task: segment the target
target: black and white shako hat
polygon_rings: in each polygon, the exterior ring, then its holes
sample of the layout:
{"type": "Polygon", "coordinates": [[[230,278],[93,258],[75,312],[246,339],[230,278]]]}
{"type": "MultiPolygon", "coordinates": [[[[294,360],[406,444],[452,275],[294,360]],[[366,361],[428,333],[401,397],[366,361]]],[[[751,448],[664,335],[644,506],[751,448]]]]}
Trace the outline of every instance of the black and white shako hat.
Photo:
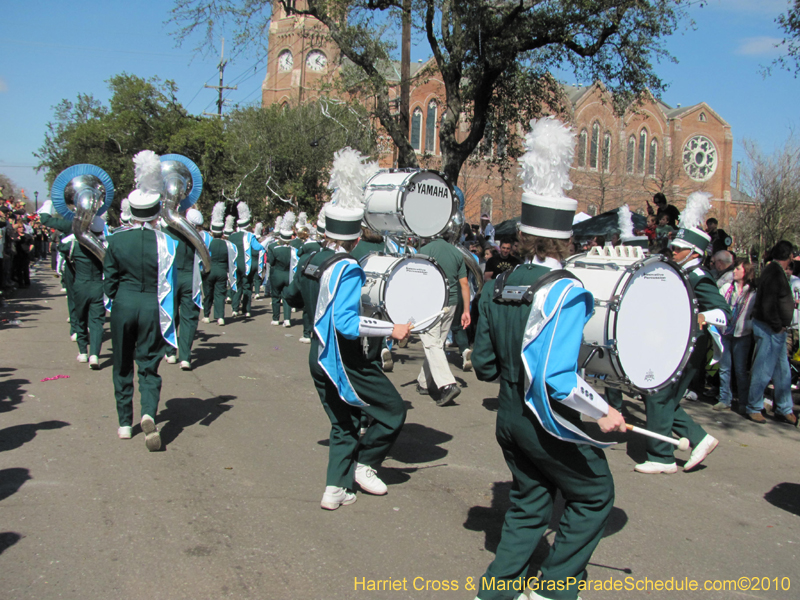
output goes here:
{"type": "Polygon", "coordinates": [[[526,153],[520,158],[520,175],[523,187],[521,217],[519,229],[523,232],[531,235],[559,239],[568,239],[572,233],[572,224],[578,201],[564,196],[564,191],[573,188],[568,174],[573,161],[575,145],[575,133],[568,127],[554,117],[550,116],[531,121],[531,131],[526,134],[525,141],[526,153]]]}
{"type": "Polygon", "coordinates": [[[328,188],[333,191],[331,203],[325,207],[325,235],[330,238],[344,241],[359,239],[361,232],[361,221],[364,213],[363,204],[364,187],[369,178],[379,170],[376,162],[367,162],[360,152],[349,147],[345,147],[335,153],[328,188]]]}
{"type": "Polygon", "coordinates": [[[151,221],[158,218],[161,207],[161,197],[164,185],[161,170],[161,162],[159,156],[150,150],[142,150],[133,157],[135,175],[136,189],[132,191],[128,198],[132,219],[139,221],[151,221]]]}
{"type": "Polygon", "coordinates": [[[705,192],[693,192],[687,199],[686,206],[680,217],[679,229],[670,245],[674,248],[689,248],[703,257],[711,241],[710,236],[701,229],[706,214],[711,207],[710,199],[712,194],[705,192]]]}

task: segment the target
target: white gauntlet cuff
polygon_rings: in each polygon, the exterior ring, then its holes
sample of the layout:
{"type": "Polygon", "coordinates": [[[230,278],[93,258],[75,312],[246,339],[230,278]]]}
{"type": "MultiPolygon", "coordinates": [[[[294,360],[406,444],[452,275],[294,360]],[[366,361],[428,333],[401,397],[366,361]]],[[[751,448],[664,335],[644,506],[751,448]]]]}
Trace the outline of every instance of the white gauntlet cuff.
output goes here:
{"type": "Polygon", "coordinates": [[[609,410],[607,402],[578,375],[576,386],[568,396],[561,403],[579,412],[597,420],[607,415],[609,410]]]}
{"type": "Polygon", "coordinates": [[[359,337],[386,337],[391,336],[394,327],[393,323],[368,317],[361,316],[359,319],[359,337]]]}
{"type": "Polygon", "coordinates": [[[710,325],[714,325],[723,328],[727,326],[727,319],[725,313],[720,309],[715,309],[699,313],[704,316],[706,323],[710,325]]]}

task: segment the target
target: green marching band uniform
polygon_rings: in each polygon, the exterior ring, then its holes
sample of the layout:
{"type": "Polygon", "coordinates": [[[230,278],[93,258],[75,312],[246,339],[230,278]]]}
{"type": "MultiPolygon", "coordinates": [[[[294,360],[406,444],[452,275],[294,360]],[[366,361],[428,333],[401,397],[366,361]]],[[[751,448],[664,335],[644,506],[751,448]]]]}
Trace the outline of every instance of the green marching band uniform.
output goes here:
{"type": "MultiPolygon", "coordinates": [[[[676,262],[686,271],[706,325],[697,339],[690,360],[677,382],[654,394],[645,398],[645,405],[648,430],[668,436],[673,432],[688,439],[693,449],[690,458],[684,466],[685,471],[693,469],[716,448],[718,441],[711,436],[688,415],[680,403],[696,373],[705,368],[709,343],[713,343],[720,352],[719,331],[724,331],[727,322],[731,317],[730,308],[713,279],[699,267],[711,238],[693,223],[685,223],[682,218],[681,227],[671,243],[676,262]]],[[[645,473],[671,473],[677,471],[674,456],[674,445],[647,437],[647,462],[635,466],[635,471],[645,473]]],[[[692,206],[702,203],[710,194],[696,192],[689,196],[683,215],[690,215],[696,212],[692,206]]],[[[701,211],[700,221],[706,212],[701,211]]]]}
{"type": "Polygon", "coordinates": [[[235,260],[236,250],[234,245],[222,239],[224,225],[224,214],[225,206],[223,202],[218,202],[213,206],[210,226],[211,234],[205,233],[204,239],[209,250],[211,262],[211,268],[210,273],[204,273],[203,279],[204,291],[204,300],[203,309],[205,322],[209,321],[212,305],[214,310],[214,319],[220,324],[224,324],[225,302],[229,283],[234,283],[235,279],[235,260]]]}
{"type": "MultiPolygon", "coordinates": [[[[77,317],[75,311],[74,292],[75,270],[74,266],[65,253],[59,249],[59,256],[58,263],[63,285],[66,290],[68,308],[68,312],[70,323],[70,336],[77,336],[77,317]]],[[[63,243],[64,238],[72,234],[72,223],[66,219],[49,214],[53,208],[52,201],[47,201],[39,211],[40,218],[40,222],[47,227],[54,229],[63,235],[61,241],[63,243]]]]}
{"type": "MultiPolygon", "coordinates": [[[[473,358],[475,372],[479,380],[500,382],[496,437],[513,478],[510,501],[495,558],[480,581],[479,600],[508,600],[525,598],[526,587],[533,587],[532,598],[575,599],[592,553],[602,537],[614,500],[613,478],[601,448],[611,445],[595,441],[584,432],[581,413],[598,420],[602,431],[624,430],[624,419],[577,375],[583,327],[593,313],[593,297],[570,273],[560,270],[577,202],[564,197],[560,189],[539,191],[528,178],[524,185],[520,241],[529,262],[485,285],[482,292],[473,358]],[[541,578],[529,581],[532,555],[549,524],[558,490],[564,498],[565,509],[550,552],[541,566],[541,578]],[[563,251],[538,251],[536,240],[544,240],[563,251]]],[[[567,183],[574,145],[574,135],[554,119],[540,119],[525,139],[530,148],[522,163],[559,164],[567,183]],[[557,152],[560,147],[566,157],[536,159],[537,152],[557,152]],[[542,143],[556,136],[561,143],[542,143]]]]}
{"type": "Polygon", "coordinates": [[[407,413],[402,398],[383,372],[375,354],[366,354],[360,338],[393,335],[404,339],[410,328],[360,316],[361,287],[365,279],[364,271],[346,250],[350,250],[359,237],[361,228],[360,188],[367,175],[356,185],[340,188],[335,185],[337,172],[342,170],[341,161],[357,163],[358,168],[367,170],[356,151],[346,148],[336,153],[329,187],[335,188],[333,204],[324,211],[327,247],[303,260],[285,296],[292,306],[315,307],[314,331],[309,353],[309,365],[312,378],[331,425],[326,489],[320,506],[329,510],[355,502],[354,484],[358,483],[362,490],[378,495],[387,493],[386,485],[376,476],[375,469],[381,465],[399,434],[407,413]],[[362,413],[369,415],[373,421],[359,440],[362,413]]]}
{"type": "Polygon", "coordinates": [[[104,292],[111,302],[111,333],[113,352],[113,379],[119,423],[118,436],[122,439],[130,438],[133,419],[133,366],[136,361],[141,401],[141,424],[148,450],[155,451],[161,447],[161,440],[155,424],[162,383],[158,368],[165,352],[166,343],[177,346],[173,317],[175,306],[173,293],[177,280],[174,264],[177,245],[173,239],[154,227],[151,222],[158,218],[161,207],[161,170],[159,158],[150,151],[142,151],[134,157],[137,187],[128,197],[133,221],[131,227],[118,230],[109,238],[104,263],[104,292]]]}
{"type": "MultiPolygon", "coordinates": [[[[97,368],[102,343],[106,309],[104,301],[103,284],[103,263],[91,252],[80,244],[74,236],[66,236],[59,245],[59,251],[64,253],[74,265],[74,306],[75,322],[79,352],[79,358],[83,363],[89,349],[89,363],[92,368],[97,368]]],[[[91,228],[94,233],[102,235],[105,222],[96,216],[91,228]]]]}
{"type": "Polygon", "coordinates": [[[294,219],[293,213],[289,212],[284,217],[281,224],[279,241],[272,243],[267,250],[267,263],[269,267],[269,278],[272,301],[272,325],[278,325],[282,320],[285,326],[290,326],[291,311],[289,303],[283,298],[283,292],[290,282],[290,271],[294,249],[289,243],[292,239],[294,219]],[[281,319],[281,307],[283,307],[283,319],[281,319]]]}
{"type": "Polygon", "coordinates": [[[259,266],[259,255],[264,249],[254,234],[246,230],[251,224],[250,208],[243,202],[239,202],[238,207],[239,217],[237,221],[238,230],[229,236],[228,241],[235,246],[237,250],[236,267],[237,289],[232,299],[233,314],[241,313],[249,316],[251,310],[254,282],[259,266]]]}

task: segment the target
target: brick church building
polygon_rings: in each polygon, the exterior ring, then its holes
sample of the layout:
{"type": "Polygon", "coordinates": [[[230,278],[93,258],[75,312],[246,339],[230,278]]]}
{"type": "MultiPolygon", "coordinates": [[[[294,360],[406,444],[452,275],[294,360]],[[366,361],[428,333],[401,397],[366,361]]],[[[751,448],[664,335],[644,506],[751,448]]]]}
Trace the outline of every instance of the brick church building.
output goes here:
{"type": "MultiPolygon", "coordinates": [[[[571,177],[574,187],[567,194],[579,202],[578,210],[593,216],[627,203],[632,210],[644,213],[647,201],[660,190],[681,210],[692,191],[706,191],[712,194],[712,209],[708,216],[716,216],[725,229],[738,211],[740,195],[731,189],[733,135],[729,124],[704,102],[686,107],[671,107],[649,95],[619,117],[614,111],[610,94],[600,82],[587,86],[563,85],[565,114],[576,132],[577,144],[571,177]]],[[[324,25],[310,17],[288,15],[276,1],[269,31],[267,72],[262,87],[262,105],[295,105],[317,98],[339,73],[340,57],[335,45],[326,38],[324,25]]],[[[498,148],[490,143],[483,143],[476,152],[476,158],[463,165],[458,183],[467,196],[466,217],[468,222],[477,223],[481,213],[489,213],[494,224],[519,215],[521,190],[515,167],[503,176],[483,158],[498,148]]],[[[410,142],[417,152],[421,167],[435,169],[441,164],[438,125],[444,98],[444,86],[425,62],[411,64],[410,117],[410,142]]],[[[387,135],[379,140],[380,165],[388,168],[396,165],[396,153],[390,139],[387,135]]],[[[400,64],[388,65],[386,76],[391,85],[390,97],[399,101],[400,64]]]]}

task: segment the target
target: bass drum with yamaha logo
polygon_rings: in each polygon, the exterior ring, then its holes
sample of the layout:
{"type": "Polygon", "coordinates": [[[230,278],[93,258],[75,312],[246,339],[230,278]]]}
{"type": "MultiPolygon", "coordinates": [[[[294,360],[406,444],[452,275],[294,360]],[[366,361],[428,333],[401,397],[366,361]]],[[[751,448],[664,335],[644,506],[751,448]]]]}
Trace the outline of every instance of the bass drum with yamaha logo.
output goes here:
{"type": "Polygon", "coordinates": [[[437,236],[446,230],[457,210],[458,201],[450,184],[437,171],[402,169],[391,169],[378,172],[367,182],[365,192],[364,221],[369,228],[383,234],[395,234],[425,238],[437,236]]]}

